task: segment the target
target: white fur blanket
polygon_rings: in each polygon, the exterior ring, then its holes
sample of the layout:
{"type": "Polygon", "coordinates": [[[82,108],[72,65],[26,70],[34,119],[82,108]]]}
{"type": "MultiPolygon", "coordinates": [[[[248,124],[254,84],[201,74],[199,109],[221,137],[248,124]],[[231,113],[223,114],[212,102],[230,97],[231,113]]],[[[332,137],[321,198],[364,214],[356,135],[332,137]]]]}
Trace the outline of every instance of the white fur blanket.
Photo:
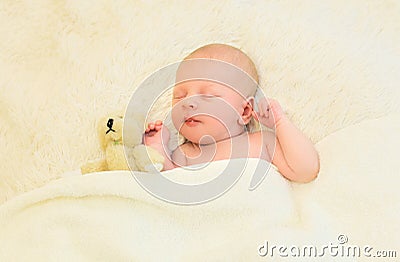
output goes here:
{"type": "MultiPolygon", "coordinates": [[[[353,245],[361,249],[360,257],[355,257],[360,261],[368,260],[362,249],[367,245],[373,248],[370,255],[379,250],[395,251],[400,240],[398,219],[400,214],[400,201],[398,186],[400,181],[396,156],[386,152],[399,152],[400,142],[396,138],[400,129],[399,115],[395,115],[355,125],[331,135],[317,145],[323,157],[320,176],[313,183],[302,185],[291,184],[271,168],[262,184],[253,191],[248,190],[257,160],[250,159],[243,175],[230,191],[215,200],[201,205],[189,206],[174,205],[155,198],[142,189],[129,172],[121,171],[96,173],[83,176],[69,176],[52,182],[43,187],[17,197],[0,207],[0,260],[52,260],[61,258],[66,261],[128,261],[156,261],[215,260],[252,261],[263,258],[258,253],[258,248],[267,241],[271,245],[302,248],[306,245],[313,245],[321,253],[324,245],[331,243],[339,246],[337,237],[344,234],[348,241],[341,246],[353,245]],[[367,145],[370,149],[358,154],[358,149],[367,145]],[[389,144],[381,137],[385,136],[393,139],[389,144]]],[[[212,171],[218,170],[226,164],[225,160],[211,163],[207,168],[200,171],[199,176],[208,178],[215,175],[212,171]]],[[[174,169],[163,174],[171,179],[183,181],[188,174],[186,170],[174,169]]],[[[340,260],[354,259],[350,257],[333,256],[328,253],[317,259],[340,260]]],[[[267,258],[283,259],[276,250],[272,257],[270,249],[267,258]]],[[[287,250],[288,258],[296,259],[287,250]]],[[[302,259],[310,259],[306,254],[302,259]]]]}
{"type": "MultiPolygon", "coordinates": [[[[251,176],[254,172],[257,160],[250,159],[243,175],[230,191],[213,201],[197,206],[186,206],[170,204],[153,197],[140,187],[129,172],[121,171],[96,173],[85,176],[72,176],[50,183],[44,187],[27,193],[8,202],[0,210],[0,222],[2,226],[0,230],[0,260],[26,259],[40,261],[61,258],[67,261],[87,260],[116,261],[158,261],[162,260],[173,261],[216,259],[253,260],[259,256],[256,248],[267,240],[278,242],[287,241],[288,244],[297,244],[299,239],[320,243],[321,238],[328,242],[329,237],[335,237],[335,232],[328,220],[321,215],[321,210],[314,208],[307,216],[307,221],[302,221],[301,211],[295,205],[290,184],[272,168],[262,184],[252,192],[248,190],[251,176]],[[311,223],[311,217],[329,224],[328,228],[319,223],[311,223]]],[[[218,170],[227,161],[216,161],[195,175],[210,177],[213,171],[218,170]]],[[[180,169],[176,169],[163,174],[171,179],[183,181],[185,176],[190,176],[180,169]]]]}
{"type": "Polygon", "coordinates": [[[97,1],[24,1],[2,0],[0,4],[0,154],[2,161],[0,171],[0,260],[43,258],[75,258],[79,260],[114,259],[126,260],[167,254],[172,259],[192,257],[202,260],[204,254],[250,257],[257,257],[256,249],[263,239],[291,244],[297,241],[309,244],[309,239],[335,241],[339,234],[346,234],[351,244],[369,244],[377,250],[394,249],[393,245],[399,242],[399,167],[396,159],[399,154],[400,70],[400,3],[392,0],[308,1],[293,0],[269,1],[226,0],[222,1],[97,1]],[[111,112],[126,106],[133,91],[148,75],[168,64],[177,62],[197,47],[212,42],[222,42],[241,48],[253,59],[259,71],[261,87],[267,95],[279,100],[294,123],[317,144],[321,159],[321,174],[315,182],[305,185],[289,184],[277,176],[268,183],[264,180],[263,187],[277,186],[273,190],[244,192],[238,186],[223,198],[197,207],[178,207],[155,201],[131,180],[130,176],[123,172],[68,177],[58,180],[66,172],[77,169],[83,164],[102,155],[95,132],[96,120],[111,112]],[[255,209],[261,200],[251,198],[261,193],[284,202],[266,202],[266,209],[255,209]],[[271,209],[275,215],[262,216],[271,209]]]}

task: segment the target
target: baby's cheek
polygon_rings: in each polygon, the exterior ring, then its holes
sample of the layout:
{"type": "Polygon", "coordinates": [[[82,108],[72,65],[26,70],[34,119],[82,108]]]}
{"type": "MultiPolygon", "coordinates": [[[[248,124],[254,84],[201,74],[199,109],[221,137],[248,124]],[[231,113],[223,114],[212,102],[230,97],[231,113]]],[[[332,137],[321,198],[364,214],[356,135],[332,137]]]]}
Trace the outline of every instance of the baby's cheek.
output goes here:
{"type": "Polygon", "coordinates": [[[171,112],[171,119],[173,124],[178,131],[183,122],[183,112],[177,108],[173,108],[171,112]]]}
{"type": "Polygon", "coordinates": [[[220,131],[224,130],[225,132],[228,128],[229,130],[230,122],[228,118],[229,117],[214,117],[208,116],[208,118],[209,118],[207,122],[208,122],[207,129],[208,127],[209,131],[220,131]]]}

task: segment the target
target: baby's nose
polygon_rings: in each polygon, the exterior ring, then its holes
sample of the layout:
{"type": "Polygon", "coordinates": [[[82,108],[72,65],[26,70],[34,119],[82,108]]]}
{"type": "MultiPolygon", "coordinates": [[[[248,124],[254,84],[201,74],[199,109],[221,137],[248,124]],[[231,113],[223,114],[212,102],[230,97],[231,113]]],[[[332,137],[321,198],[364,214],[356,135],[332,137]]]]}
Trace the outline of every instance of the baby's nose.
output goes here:
{"type": "Polygon", "coordinates": [[[196,99],[190,97],[186,99],[185,99],[182,104],[182,105],[185,109],[192,110],[196,110],[198,107],[198,101],[197,103],[196,99]]]}

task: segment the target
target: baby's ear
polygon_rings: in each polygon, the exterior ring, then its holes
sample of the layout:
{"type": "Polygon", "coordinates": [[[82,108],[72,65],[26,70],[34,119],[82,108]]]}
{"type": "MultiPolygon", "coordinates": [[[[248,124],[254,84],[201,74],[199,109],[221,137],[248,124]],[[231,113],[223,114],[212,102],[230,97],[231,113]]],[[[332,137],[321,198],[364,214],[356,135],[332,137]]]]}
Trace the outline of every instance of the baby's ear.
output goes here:
{"type": "Polygon", "coordinates": [[[242,104],[243,108],[243,112],[240,121],[241,119],[240,124],[245,125],[249,123],[251,119],[253,114],[254,98],[253,96],[252,96],[245,99],[242,104]]]}
{"type": "Polygon", "coordinates": [[[242,106],[244,110],[245,108],[251,106],[249,107],[253,108],[255,99],[253,98],[255,97],[251,96],[247,98],[242,101],[242,106]]]}
{"type": "Polygon", "coordinates": [[[246,100],[253,110],[255,98],[252,96],[251,96],[246,99],[246,100]]]}

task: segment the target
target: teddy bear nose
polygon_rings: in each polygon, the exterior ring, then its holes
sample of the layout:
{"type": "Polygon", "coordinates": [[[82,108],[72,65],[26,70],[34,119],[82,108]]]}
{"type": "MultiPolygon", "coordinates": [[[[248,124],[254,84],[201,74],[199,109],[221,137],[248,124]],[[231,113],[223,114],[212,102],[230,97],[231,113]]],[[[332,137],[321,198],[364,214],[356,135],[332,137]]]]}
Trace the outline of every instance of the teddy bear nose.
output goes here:
{"type": "Polygon", "coordinates": [[[112,129],[113,124],[114,120],[115,119],[110,118],[109,120],[108,118],[107,127],[109,128],[106,132],[107,135],[110,131],[114,132],[116,131],[112,129]]]}

